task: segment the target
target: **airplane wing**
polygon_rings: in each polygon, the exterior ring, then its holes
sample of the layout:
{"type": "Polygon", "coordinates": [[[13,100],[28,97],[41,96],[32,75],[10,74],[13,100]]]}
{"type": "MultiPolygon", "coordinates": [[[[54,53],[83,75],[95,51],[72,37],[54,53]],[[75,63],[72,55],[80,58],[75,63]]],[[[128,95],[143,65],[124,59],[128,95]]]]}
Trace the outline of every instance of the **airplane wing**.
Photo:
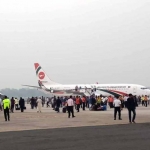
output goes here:
{"type": "MultiPolygon", "coordinates": [[[[74,88],[70,89],[66,90],[68,89],[63,90],[51,89],[49,89],[44,86],[43,85],[43,88],[42,87],[38,86],[26,85],[21,85],[24,86],[38,89],[43,89],[44,87],[45,92],[46,91],[52,93],[64,93],[65,90],[65,94],[66,93],[70,94],[68,93],[73,94],[80,95],[80,94],[84,95],[84,92],[76,91],[76,89],[74,88]]],[[[85,89],[85,88],[80,88],[79,90],[81,90],[85,89]]],[[[91,88],[86,88],[87,91],[89,89],[91,88]]],[[[89,92],[88,91],[88,93],[89,93],[89,92]]]]}
{"type": "MultiPolygon", "coordinates": [[[[51,93],[60,92],[60,90],[47,89],[46,86],[44,90],[51,93]]],[[[21,85],[24,86],[38,89],[42,89],[42,87],[29,85],[21,85]]]]}
{"type": "Polygon", "coordinates": [[[41,87],[37,86],[25,85],[21,85],[23,86],[35,88],[41,89],[41,87]]]}

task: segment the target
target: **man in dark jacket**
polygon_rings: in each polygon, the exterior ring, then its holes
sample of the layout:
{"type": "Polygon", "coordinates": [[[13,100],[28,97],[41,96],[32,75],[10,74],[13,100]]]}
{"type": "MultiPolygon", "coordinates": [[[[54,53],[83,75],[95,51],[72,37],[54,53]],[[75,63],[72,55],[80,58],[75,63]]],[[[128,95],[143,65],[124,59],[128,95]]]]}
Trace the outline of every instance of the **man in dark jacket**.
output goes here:
{"type": "Polygon", "coordinates": [[[21,111],[22,113],[24,111],[25,103],[24,98],[23,100],[21,96],[19,103],[21,111]]]}
{"type": "Polygon", "coordinates": [[[96,111],[97,109],[97,105],[95,105],[96,103],[96,99],[94,95],[92,95],[91,98],[92,110],[96,111]]]}
{"type": "Polygon", "coordinates": [[[132,94],[129,94],[129,98],[127,99],[127,108],[128,108],[128,112],[129,112],[129,123],[135,123],[136,111],[135,110],[136,109],[136,103],[135,100],[132,94]],[[131,121],[131,112],[133,112],[133,117],[131,121]],[[132,122],[131,122],[132,121],[132,122]]]}
{"type": "Polygon", "coordinates": [[[56,111],[59,112],[60,104],[61,106],[61,101],[59,97],[58,97],[56,101],[56,111]]]}
{"type": "Polygon", "coordinates": [[[36,100],[32,97],[30,101],[31,103],[31,109],[34,109],[35,101],[36,100]]]}
{"type": "Polygon", "coordinates": [[[96,102],[96,100],[94,96],[91,96],[91,102],[92,106],[94,106],[96,102]]]}
{"type": "Polygon", "coordinates": [[[11,103],[11,112],[14,113],[14,109],[15,101],[13,97],[12,96],[11,103]]]}

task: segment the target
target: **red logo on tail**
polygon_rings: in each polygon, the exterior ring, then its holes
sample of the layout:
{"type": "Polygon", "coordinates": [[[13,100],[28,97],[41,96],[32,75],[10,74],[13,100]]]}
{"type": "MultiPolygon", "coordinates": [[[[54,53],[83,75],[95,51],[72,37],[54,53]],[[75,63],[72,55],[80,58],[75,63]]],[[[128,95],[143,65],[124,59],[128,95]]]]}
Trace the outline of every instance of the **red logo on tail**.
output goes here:
{"type": "Polygon", "coordinates": [[[43,80],[45,77],[45,73],[44,72],[40,72],[39,75],[38,75],[40,80],[43,80]]]}

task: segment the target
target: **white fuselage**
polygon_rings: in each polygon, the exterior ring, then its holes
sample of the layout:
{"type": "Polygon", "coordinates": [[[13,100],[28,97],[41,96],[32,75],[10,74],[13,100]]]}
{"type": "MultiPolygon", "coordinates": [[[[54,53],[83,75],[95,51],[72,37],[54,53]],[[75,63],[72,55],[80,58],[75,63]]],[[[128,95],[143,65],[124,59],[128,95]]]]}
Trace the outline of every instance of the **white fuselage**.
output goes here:
{"type": "Polygon", "coordinates": [[[130,94],[137,95],[150,95],[150,90],[145,87],[141,85],[131,84],[86,84],[68,85],[52,85],[46,84],[41,88],[47,91],[49,90],[51,94],[52,92],[55,96],[55,94],[59,93],[63,95],[66,91],[66,93],[71,93],[75,92],[75,88],[78,87],[78,91],[85,94],[92,90],[93,88],[95,91],[95,93],[101,94],[105,96],[114,95],[126,95],[132,93],[130,94]],[[57,91],[56,93],[54,92],[55,90],[57,91]],[[64,93],[60,93],[60,92],[64,92],[64,93]]]}

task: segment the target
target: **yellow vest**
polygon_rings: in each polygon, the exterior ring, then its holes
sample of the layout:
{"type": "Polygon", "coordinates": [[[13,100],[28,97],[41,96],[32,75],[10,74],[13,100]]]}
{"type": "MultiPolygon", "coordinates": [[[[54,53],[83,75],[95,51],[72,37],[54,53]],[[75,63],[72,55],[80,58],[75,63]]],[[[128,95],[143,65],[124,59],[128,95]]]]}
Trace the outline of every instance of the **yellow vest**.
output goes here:
{"type": "Polygon", "coordinates": [[[97,98],[97,103],[100,104],[101,102],[101,98],[97,98]]]}
{"type": "Polygon", "coordinates": [[[145,97],[141,97],[141,100],[144,101],[145,99],[145,97]]]}
{"type": "Polygon", "coordinates": [[[10,100],[8,99],[4,99],[3,101],[3,105],[4,109],[9,108],[10,108],[10,100]]]}

